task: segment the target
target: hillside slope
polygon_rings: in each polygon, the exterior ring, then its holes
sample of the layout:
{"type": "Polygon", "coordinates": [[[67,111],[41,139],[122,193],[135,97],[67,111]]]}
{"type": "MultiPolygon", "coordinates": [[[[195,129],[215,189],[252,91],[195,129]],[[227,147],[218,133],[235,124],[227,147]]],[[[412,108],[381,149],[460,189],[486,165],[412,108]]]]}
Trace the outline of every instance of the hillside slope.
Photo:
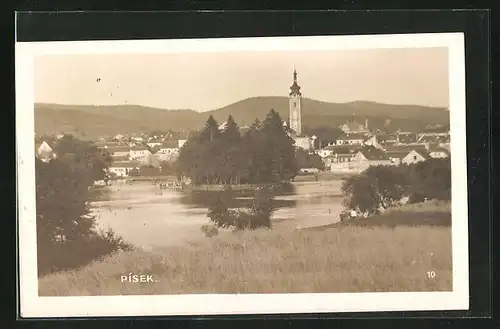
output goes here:
{"type": "MultiPolygon", "coordinates": [[[[57,132],[63,132],[75,134],[88,138],[94,138],[104,135],[113,135],[118,133],[147,132],[154,130],[193,130],[201,128],[209,115],[213,115],[219,122],[223,121],[231,114],[239,125],[250,125],[256,118],[263,119],[269,110],[273,109],[279,112],[283,119],[288,119],[288,97],[276,97],[257,97],[249,98],[215,110],[204,112],[198,112],[186,109],[176,110],[167,110],[133,105],[99,106],[64,105],[50,104],[35,104],[35,125],[37,134],[49,134],[57,132]]],[[[425,130],[427,126],[444,125],[449,125],[449,112],[442,108],[434,108],[410,105],[393,105],[370,102],[330,103],[309,99],[303,99],[303,125],[308,127],[329,126],[337,126],[354,117],[361,123],[368,119],[370,127],[375,129],[385,127],[390,130],[399,129],[413,131],[425,130]]]]}

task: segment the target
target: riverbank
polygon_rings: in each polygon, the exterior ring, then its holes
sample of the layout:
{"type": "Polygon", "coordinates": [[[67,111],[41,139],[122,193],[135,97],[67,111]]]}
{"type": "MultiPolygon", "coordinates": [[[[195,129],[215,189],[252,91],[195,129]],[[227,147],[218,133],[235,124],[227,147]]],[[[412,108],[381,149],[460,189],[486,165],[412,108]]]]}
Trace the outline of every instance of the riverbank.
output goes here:
{"type": "Polygon", "coordinates": [[[187,246],[157,248],[151,251],[137,250],[119,253],[75,271],[52,274],[39,279],[39,292],[40,296],[150,294],[210,293],[370,292],[409,291],[448,291],[452,289],[451,225],[431,225],[437,221],[446,222],[446,218],[452,219],[446,204],[429,203],[418,206],[412,205],[380,215],[372,225],[356,225],[352,222],[311,230],[293,230],[286,226],[277,225],[273,230],[262,230],[234,233],[225,232],[214,238],[202,238],[196,243],[187,246]],[[129,273],[151,275],[155,282],[139,283],[120,283],[120,277],[129,273]],[[421,223],[410,226],[405,224],[408,218],[422,218],[421,223]],[[426,274],[432,270],[436,275],[431,280],[426,274]],[[381,224],[390,217],[391,227],[381,224]]]}

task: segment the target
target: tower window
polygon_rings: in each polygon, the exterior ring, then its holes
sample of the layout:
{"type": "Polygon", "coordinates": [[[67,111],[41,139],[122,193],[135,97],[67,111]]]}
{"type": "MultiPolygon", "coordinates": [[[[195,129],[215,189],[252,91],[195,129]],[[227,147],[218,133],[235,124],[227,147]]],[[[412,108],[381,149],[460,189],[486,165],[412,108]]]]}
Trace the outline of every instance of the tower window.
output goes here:
{"type": "Polygon", "coordinates": [[[297,105],[297,103],[295,102],[293,102],[293,106],[296,107],[297,105]]]}

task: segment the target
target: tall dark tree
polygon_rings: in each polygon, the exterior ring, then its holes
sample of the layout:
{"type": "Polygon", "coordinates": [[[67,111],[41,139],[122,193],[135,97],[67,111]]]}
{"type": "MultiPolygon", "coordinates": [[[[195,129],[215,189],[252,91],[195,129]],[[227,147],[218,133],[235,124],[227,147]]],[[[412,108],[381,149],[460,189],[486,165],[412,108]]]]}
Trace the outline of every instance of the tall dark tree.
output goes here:
{"type": "Polygon", "coordinates": [[[265,149],[265,155],[268,160],[271,181],[278,182],[291,179],[296,175],[295,150],[294,141],[285,131],[281,117],[276,111],[271,110],[264,121],[262,131],[266,136],[266,140],[268,143],[265,149]]]}
{"type": "Polygon", "coordinates": [[[199,137],[202,144],[203,143],[210,143],[214,141],[220,136],[220,132],[219,127],[217,122],[212,115],[210,115],[199,137]]]}
{"type": "Polygon", "coordinates": [[[224,128],[221,134],[221,141],[219,146],[220,152],[218,158],[220,172],[219,177],[222,182],[220,183],[239,183],[244,164],[243,155],[241,151],[241,135],[238,126],[230,114],[227,120],[224,128]]]}

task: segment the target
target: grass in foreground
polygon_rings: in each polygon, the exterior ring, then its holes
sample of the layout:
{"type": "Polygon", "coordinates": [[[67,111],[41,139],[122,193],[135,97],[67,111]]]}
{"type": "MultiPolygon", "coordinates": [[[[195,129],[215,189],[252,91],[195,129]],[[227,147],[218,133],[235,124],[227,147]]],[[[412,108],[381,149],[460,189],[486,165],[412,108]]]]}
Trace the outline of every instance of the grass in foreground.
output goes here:
{"type": "MultiPolygon", "coordinates": [[[[351,292],[452,291],[451,227],[447,226],[410,226],[396,227],[343,225],[345,226],[305,231],[292,231],[282,228],[249,232],[223,234],[215,238],[203,240],[195,246],[159,249],[149,252],[139,250],[119,253],[76,271],[53,274],[39,279],[39,295],[106,295],[204,293],[290,293],[351,292]],[[120,276],[134,274],[152,275],[154,283],[120,283],[120,276]],[[436,272],[435,279],[428,278],[428,271],[436,272]]],[[[424,218],[426,212],[413,205],[399,214],[416,213],[410,209],[415,207],[424,218]]],[[[441,212],[442,217],[451,216],[446,212],[441,212]]]]}

